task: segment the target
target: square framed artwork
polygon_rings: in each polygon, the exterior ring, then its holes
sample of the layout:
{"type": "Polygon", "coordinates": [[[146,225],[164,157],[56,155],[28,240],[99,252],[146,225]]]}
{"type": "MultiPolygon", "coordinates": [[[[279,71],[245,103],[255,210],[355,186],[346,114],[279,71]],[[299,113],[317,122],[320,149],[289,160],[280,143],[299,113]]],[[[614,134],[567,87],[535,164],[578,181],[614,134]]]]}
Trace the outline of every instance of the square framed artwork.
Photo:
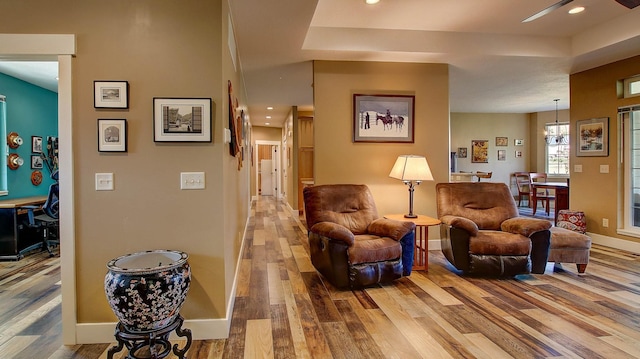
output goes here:
{"type": "Polygon", "coordinates": [[[128,109],[128,88],[129,86],[127,81],[94,81],[94,108],[111,108],[128,109]]]}
{"type": "Polygon", "coordinates": [[[411,95],[375,95],[353,94],[353,142],[384,142],[407,143],[414,143],[414,124],[415,96],[411,95]]]}
{"type": "Polygon", "coordinates": [[[498,150],[497,153],[497,160],[500,161],[506,161],[506,150],[498,150]]]}
{"type": "Polygon", "coordinates": [[[472,158],[471,163],[488,163],[488,140],[472,140],[472,158]]]}
{"type": "Polygon", "coordinates": [[[98,119],[98,152],[127,152],[127,124],[126,119],[98,119]]]}
{"type": "Polygon", "coordinates": [[[508,146],[508,137],[496,137],[496,146],[508,146]]]}
{"type": "Polygon", "coordinates": [[[602,118],[597,118],[577,121],[577,137],[576,156],[588,157],[601,156],[608,156],[609,154],[608,132],[609,128],[609,117],[604,117],[602,118]]]}
{"type": "Polygon", "coordinates": [[[43,158],[39,155],[31,155],[31,169],[43,169],[44,165],[44,163],[43,158]]]}
{"type": "Polygon", "coordinates": [[[211,124],[212,120],[211,109],[212,100],[209,98],[153,98],[154,128],[154,142],[211,142],[211,124]]]}
{"type": "Polygon", "coordinates": [[[458,158],[467,158],[467,148],[465,147],[462,147],[458,148],[458,158]]]}
{"type": "Polygon", "coordinates": [[[31,137],[32,151],[34,153],[42,153],[43,151],[43,138],[40,136],[33,136],[31,137]]]}
{"type": "Polygon", "coordinates": [[[515,153],[515,157],[517,158],[521,158],[522,156],[522,151],[516,150],[515,153]]]}

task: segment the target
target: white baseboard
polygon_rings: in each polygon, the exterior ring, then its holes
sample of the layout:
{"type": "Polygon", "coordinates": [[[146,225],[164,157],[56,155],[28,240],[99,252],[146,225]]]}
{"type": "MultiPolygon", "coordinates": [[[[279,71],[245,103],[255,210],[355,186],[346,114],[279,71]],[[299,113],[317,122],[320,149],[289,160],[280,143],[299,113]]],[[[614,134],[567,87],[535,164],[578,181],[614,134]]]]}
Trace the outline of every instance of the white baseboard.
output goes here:
{"type": "Polygon", "coordinates": [[[592,239],[592,243],[618,249],[640,254],[640,243],[607,236],[586,232],[592,239]]]}
{"type": "MultiPolygon", "coordinates": [[[[224,339],[228,337],[231,318],[221,318],[223,319],[185,320],[182,328],[191,330],[193,340],[224,339]]],[[[114,334],[117,323],[114,322],[110,323],[98,323],[76,324],[77,344],[89,344],[112,343],[116,342],[114,334]]],[[[185,339],[179,337],[173,332],[169,337],[173,340],[185,339]]]]}

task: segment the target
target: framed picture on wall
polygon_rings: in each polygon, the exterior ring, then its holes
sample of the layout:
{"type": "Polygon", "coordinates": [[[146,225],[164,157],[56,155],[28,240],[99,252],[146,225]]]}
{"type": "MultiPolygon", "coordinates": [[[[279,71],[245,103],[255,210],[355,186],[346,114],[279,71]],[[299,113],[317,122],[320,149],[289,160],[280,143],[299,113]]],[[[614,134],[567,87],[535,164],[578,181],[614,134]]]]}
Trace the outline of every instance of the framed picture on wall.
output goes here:
{"type": "Polygon", "coordinates": [[[43,158],[39,155],[31,155],[31,169],[43,169],[44,165],[44,163],[43,158]]]}
{"type": "Polygon", "coordinates": [[[519,150],[515,151],[515,157],[517,158],[521,158],[522,156],[522,151],[517,151],[519,150]]]}
{"type": "Polygon", "coordinates": [[[467,158],[467,148],[465,147],[462,147],[458,148],[458,158],[467,158]]]}
{"type": "Polygon", "coordinates": [[[98,119],[98,152],[127,152],[127,126],[126,119],[98,119]]]}
{"type": "Polygon", "coordinates": [[[115,108],[128,109],[128,81],[94,81],[94,108],[115,108]]]}
{"type": "Polygon", "coordinates": [[[32,141],[32,152],[35,153],[42,153],[43,151],[43,142],[42,144],[43,138],[40,136],[33,136],[31,137],[32,141]]]}
{"type": "Polygon", "coordinates": [[[497,153],[497,160],[500,161],[506,161],[506,150],[498,150],[497,153]]]}
{"type": "Polygon", "coordinates": [[[508,146],[508,137],[496,137],[496,146],[508,146]]]}
{"type": "Polygon", "coordinates": [[[488,140],[472,140],[472,163],[488,163],[488,140]]]}
{"type": "Polygon", "coordinates": [[[597,118],[577,121],[577,137],[576,156],[590,157],[593,156],[608,156],[609,154],[608,134],[609,124],[609,117],[604,117],[602,118],[597,118]]]}
{"type": "Polygon", "coordinates": [[[373,95],[353,94],[353,142],[381,142],[414,143],[414,104],[415,96],[411,95],[373,95]]]}
{"type": "MultiPolygon", "coordinates": [[[[211,142],[211,124],[212,120],[211,113],[211,106],[212,100],[208,98],[153,98],[154,128],[154,142],[211,142]]],[[[232,121],[233,125],[240,124],[240,115],[232,121]]],[[[236,129],[232,129],[233,135],[242,136],[236,129]]],[[[241,140],[238,136],[236,142],[241,140]]]]}
{"type": "Polygon", "coordinates": [[[517,146],[522,146],[523,144],[523,139],[515,139],[514,141],[514,145],[517,146]]]}

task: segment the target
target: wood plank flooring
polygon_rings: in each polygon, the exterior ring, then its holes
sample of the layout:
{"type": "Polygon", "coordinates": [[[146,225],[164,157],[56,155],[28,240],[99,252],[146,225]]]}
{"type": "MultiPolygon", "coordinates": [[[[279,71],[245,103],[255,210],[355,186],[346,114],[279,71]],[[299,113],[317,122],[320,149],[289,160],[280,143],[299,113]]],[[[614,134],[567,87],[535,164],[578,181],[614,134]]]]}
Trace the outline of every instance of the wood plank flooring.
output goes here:
{"type": "MultiPolygon", "coordinates": [[[[563,269],[556,269],[550,262],[544,275],[524,275],[508,279],[465,277],[451,267],[439,251],[430,251],[429,272],[414,271],[412,275],[388,284],[357,291],[338,290],[325,281],[314,269],[309,259],[306,231],[281,205],[269,197],[262,197],[253,206],[244,254],[240,267],[240,277],[229,339],[195,341],[187,354],[189,358],[579,358],[640,358],[640,255],[595,245],[585,275],[578,275],[574,264],[565,264],[563,269]]],[[[45,253],[29,256],[18,262],[0,262],[0,358],[106,358],[106,351],[112,344],[61,346],[59,258],[50,258],[45,253]]],[[[115,358],[126,358],[123,350],[115,358]]]]}

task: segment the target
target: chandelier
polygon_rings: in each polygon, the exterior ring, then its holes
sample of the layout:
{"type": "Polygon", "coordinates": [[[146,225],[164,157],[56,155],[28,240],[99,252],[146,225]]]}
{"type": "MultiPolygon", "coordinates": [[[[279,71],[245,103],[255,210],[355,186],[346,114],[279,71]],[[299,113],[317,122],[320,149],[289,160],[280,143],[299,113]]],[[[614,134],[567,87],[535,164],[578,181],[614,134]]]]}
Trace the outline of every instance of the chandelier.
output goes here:
{"type": "Polygon", "coordinates": [[[553,136],[545,131],[545,142],[550,145],[567,145],[569,142],[569,137],[566,135],[560,133],[560,128],[558,120],[558,103],[559,99],[554,99],[556,104],[555,121],[555,133],[553,136]]]}

